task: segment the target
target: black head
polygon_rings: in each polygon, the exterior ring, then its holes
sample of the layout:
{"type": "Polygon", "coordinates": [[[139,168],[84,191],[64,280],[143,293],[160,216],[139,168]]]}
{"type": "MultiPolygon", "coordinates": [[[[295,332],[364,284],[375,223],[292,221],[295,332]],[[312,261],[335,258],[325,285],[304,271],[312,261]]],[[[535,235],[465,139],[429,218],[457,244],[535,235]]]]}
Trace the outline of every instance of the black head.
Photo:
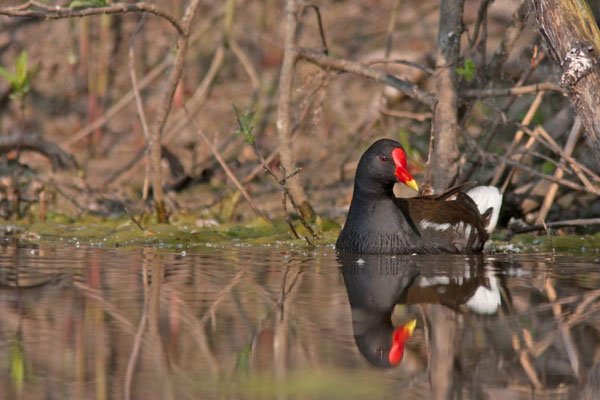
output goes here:
{"type": "Polygon", "coordinates": [[[391,318],[387,320],[382,320],[380,325],[373,326],[365,332],[359,335],[354,336],[355,342],[359,351],[368,362],[375,366],[383,368],[390,368],[392,365],[389,360],[389,353],[392,347],[394,328],[391,322],[391,318]]]}
{"type": "Polygon", "coordinates": [[[416,190],[418,189],[414,180],[407,169],[406,158],[406,154],[402,146],[396,141],[389,139],[380,139],[372,144],[361,157],[357,168],[355,181],[357,186],[365,190],[374,191],[378,191],[382,189],[385,191],[391,191],[395,182],[399,181],[416,190]]]}

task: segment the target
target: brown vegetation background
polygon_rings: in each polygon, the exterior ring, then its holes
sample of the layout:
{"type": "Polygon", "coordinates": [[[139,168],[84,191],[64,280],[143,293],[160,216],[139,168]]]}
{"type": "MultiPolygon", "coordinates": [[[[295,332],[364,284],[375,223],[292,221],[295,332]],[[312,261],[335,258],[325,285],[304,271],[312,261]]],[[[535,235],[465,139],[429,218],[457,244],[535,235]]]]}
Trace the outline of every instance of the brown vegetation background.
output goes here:
{"type": "MultiPolygon", "coordinates": [[[[239,204],[230,218],[252,217],[252,209],[239,197],[231,175],[241,182],[259,215],[281,216],[280,185],[266,176],[254,148],[233,133],[240,128],[233,108],[256,111],[252,123],[257,150],[280,179],[302,169],[285,183],[303,215],[310,218],[313,213],[341,219],[348,204],[354,168],[363,150],[378,137],[397,138],[407,148],[410,168],[419,182],[437,189],[471,179],[504,187],[508,214],[534,221],[600,216],[598,158],[594,156],[594,132],[589,132],[588,146],[569,97],[576,88],[559,86],[559,74],[540,34],[533,3],[523,1],[463,1],[449,1],[422,0],[287,2],[265,1],[156,1],[150,5],[173,17],[171,22],[152,13],[133,12],[54,19],[0,16],[0,64],[10,71],[23,49],[34,72],[29,92],[22,103],[10,99],[9,81],[0,78],[0,135],[16,139],[3,148],[2,195],[4,217],[23,214],[23,202],[49,204],[49,208],[76,213],[120,214],[126,209],[142,212],[153,174],[143,152],[149,141],[162,143],[162,174],[167,214],[205,210],[233,197],[239,204]],[[141,107],[136,108],[132,93],[132,71],[136,75],[141,107]],[[60,147],[49,159],[39,153],[48,148],[41,138],[60,147]],[[173,74],[187,38],[180,80],[173,74]],[[215,159],[216,152],[231,171],[227,174],[215,159]],[[163,130],[159,126],[166,106],[168,112],[163,130]],[[24,145],[26,138],[34,138],[31,146],[24,145]],[[148,127],[145,134],[140,109],[148,127]],[[451,47],[446,39],[456,38],[451,47]]],[[[20,1],[4,1],[0,10],[54,12],[31,1],[25,9],[20,1]]],[[[68,4],[54,0],[50,6],[68,4]]]]}

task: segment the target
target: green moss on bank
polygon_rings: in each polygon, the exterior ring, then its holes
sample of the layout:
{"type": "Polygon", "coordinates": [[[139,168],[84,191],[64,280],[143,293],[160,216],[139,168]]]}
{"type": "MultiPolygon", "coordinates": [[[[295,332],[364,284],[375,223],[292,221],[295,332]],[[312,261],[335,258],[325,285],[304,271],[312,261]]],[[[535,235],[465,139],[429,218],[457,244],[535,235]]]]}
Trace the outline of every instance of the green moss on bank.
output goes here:
{"type": "Polygon", "coordinates": [[[600,249],[600,233],[582,236],[578,235],[554,235],[550,237],[545,234],[519,234],[512,237],[509,241],[495,240],[488,246],[488,249],[503,252],[503,251],[512,252],[549,252],[554,251],[562,253],[570,253],[595,252],[600,249]]]}
{"type": "MultiPolygon", "coordinates": [[[[242,242],[249,245],[268,245],[307,246],[309,240],[312,245],[329,245],[334,244],[341,228],[336,221],[317,217],[310,225],[319,237],[315,238],[298,220],[293,222],[295,231],[300,235],[299,239],[293,235],[286,221],[282,219],[271,221],[260,218],[237,224],[218,224],[213,220],[206,220],[197,215],[183,215],[172,216],[170,224],[157,224],[150,215],[141,221],[142,228],[128,218],[117,219],[88,216],[76,220],[62,214],[49,214],[47,221],[13,221],[5,225],[0,225],[0,234],[7,236],[11,235],[29,243],[52,242],[60,242],[87,244],[105,247],[141,246],[162,248],[183,249],[205,246],[218,246],[242,242]]],[[[568,235],[552,236],[551,241],[547,235],[529,234],[514,235],[509,241],[497,240],[506,235],[499,231],[486,247],[487,251],[508,252],[549,252],[553,250],[563,253],[597,252],[600,247],[600,233],[586,236],[568,235]]]]}
{"type": "MultiPolygon", "coordinates": [[[[197,216],[185,215],[173,217],[170,224],[155,224],[150,218],[141,222],[141,227],[129,219],[105,219],[98,217],[87,217],[75,220],[63,215],[55,214],[46,221],[29,222],[24,220],[10,223],[11,229],[4,229],[5,234],[9,232],[23,241],[33,243],[59,241],[73,243],[88,244],[105,247],[142,246],[165,248],[191,248],[199,246],[211,246],[242,241],[249,244],[260,245],[267,245],[285,242],[293,245],[296,241],[306,246],[307,241],[294,239],[286,220],[273,220],[257,219],[241,224],[228,224],[216,225],[215,221],[204,221],[197,216]],[[205,227],[196,225],[210,225],[205,227]]],[[[339,233],[339,225],[333,220],[322,220],[314,228],[319,234],[319,239],[314,239],[307,234],[313,244],[333,244],[339,233]]],[[[296,222],[296,228],[302,236],[308,232],[296,222]]]]}

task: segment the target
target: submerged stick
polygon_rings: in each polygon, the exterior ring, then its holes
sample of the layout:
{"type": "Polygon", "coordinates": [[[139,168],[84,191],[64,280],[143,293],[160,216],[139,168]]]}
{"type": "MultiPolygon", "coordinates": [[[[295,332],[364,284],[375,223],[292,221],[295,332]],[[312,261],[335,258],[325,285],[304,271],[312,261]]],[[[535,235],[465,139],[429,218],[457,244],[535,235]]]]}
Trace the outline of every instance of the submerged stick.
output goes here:
{"type": "MultiPolygon", "coordinates": [[[[557,228],[570,227],[581,226],[600,225],[600,218],[593,218],[589,219],[583,219],[567,220],[550,222],[546,222],[545,225],[548,228],[557,228]]],[[[513,224],[508,227],[515,233],[525,233],[544,230],[546,229],[543,224],[530,225],[530,226],[525,225],[513,224]]]]}

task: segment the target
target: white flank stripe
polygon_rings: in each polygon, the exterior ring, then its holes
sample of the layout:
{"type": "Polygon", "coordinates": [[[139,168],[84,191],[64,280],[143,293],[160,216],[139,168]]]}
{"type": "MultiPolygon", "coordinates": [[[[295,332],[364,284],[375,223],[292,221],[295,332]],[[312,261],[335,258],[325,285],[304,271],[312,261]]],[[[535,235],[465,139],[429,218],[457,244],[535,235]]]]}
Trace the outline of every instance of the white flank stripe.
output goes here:
{"type": "Polygon", "coordinates": [[[444,223],[440,224],[426,220],[422,220],[419,224],[421,228],[425,229],[429,229],[430,228],[439,231],[444,231],[450,229],[452,225],[449,223],[444,223]]]}
{"type": "Polygon", "coordinates": [[[469,237],[472,230],[472,226],[463,221],[455,224],[445,223],[436,223],[431,221],[425,220],[421,220],[418,225],[423,229],[433,229],[437,231],[445,231],[451,229],[461,232],[464,232],[464,237],[469,237]]]}

